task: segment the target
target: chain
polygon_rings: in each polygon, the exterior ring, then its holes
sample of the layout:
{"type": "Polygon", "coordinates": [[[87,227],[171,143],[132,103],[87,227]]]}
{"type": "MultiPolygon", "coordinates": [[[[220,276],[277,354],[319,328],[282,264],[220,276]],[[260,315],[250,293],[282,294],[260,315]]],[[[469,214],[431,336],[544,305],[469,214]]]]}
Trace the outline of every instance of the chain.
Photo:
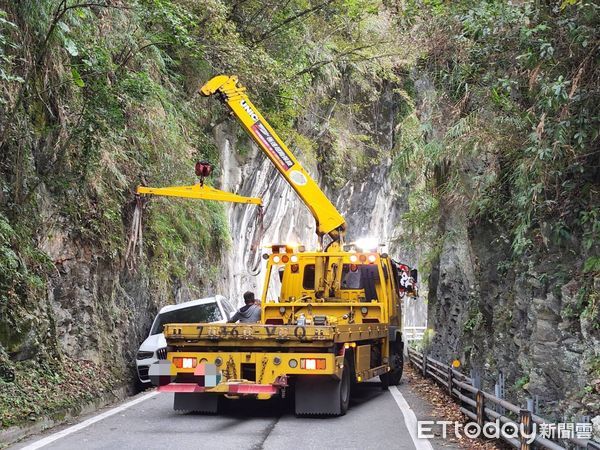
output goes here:
{"type": "Polygon", "coordinates": [[[229,359],[227,363],[227,369],[228,379],[237,379],[236,368],[235,363],[231,355],[230,355],[229,359]],[[231,374],[233,376],[228,376],[231,374]]]}
{"type": "Polygon", "coordinates": [[[249,272],[250,276],[256,276],[260,273],[261,265],[260,244],[264,235],[264,213],[263,206],[259,205],[257,208],[256,227],[253,239],[250,248],[252,256],[250,262],[253,263],[253,267],[250,267],[249,272]]]}
{"type": "Polygon", "coordinates": [[[258,380],[258,384],[261,384],[262,382],[262,378],[263,378],[266,367],[268,360],[269,359],[265,356],[262,361],[262,367],[260,376],[258,380]]]}

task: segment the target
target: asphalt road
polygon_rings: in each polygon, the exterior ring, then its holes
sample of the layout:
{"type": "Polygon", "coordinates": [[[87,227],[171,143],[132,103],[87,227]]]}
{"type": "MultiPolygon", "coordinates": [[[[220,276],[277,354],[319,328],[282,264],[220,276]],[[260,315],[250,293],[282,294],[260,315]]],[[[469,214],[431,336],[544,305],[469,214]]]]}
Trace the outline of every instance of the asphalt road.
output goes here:
{"type": "Polygon", "coordinates": [[[428,450],[441,447],[427,440],[414,440],[408,430],[406,417],[416,418],[406,407],[405,399],[418,403],[408,386],[402,384],[397,391],[382,391],[378,383],[366,383],[359,388],[352,398],[349,411],[345,416],[334,418],[295,418],[290,403],[283,400],[259,401],[229,401],[218,416],[176,412],[172,408],[172,394],[159,394],[145,393],[138,397],[138,403],[128,406],[129,401],[120,407],[106,410],[81,422],[75,431],[66,427],[49,431],[20,443],[12,448],[32,450],[36,448],[53,449],[193,449],[206,448],[268,450],[301,448],[306,449],[393,449],[428,450]]]}

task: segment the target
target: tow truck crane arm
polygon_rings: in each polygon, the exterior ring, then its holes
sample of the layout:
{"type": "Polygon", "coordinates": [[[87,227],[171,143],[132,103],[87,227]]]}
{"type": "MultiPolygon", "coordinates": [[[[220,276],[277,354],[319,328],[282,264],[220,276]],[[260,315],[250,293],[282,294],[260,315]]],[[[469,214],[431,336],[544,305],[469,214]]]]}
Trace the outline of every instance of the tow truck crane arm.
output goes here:
{"type": "Polygon", "coordinates": [[[246,197],[231,193],[226,192],[204,185],[197,184],[189,186],[179,186],[156,188],[141,186],[137,187],[137,194],[150,194],[154,195],[187,198],[191,198],[226,202],[252,204],[262,206],[262,201],[260,198],[246,197]]]}
{"type": "Polygon", "coordinates": [[[249,99],[246,93],[246,89],[239,84],[236,76],[220,75],[213,78],[203,85],[200,91],[203,96],[211,96],[215,94],[220,94],[220,98],[228,107],[247,133],[266,155],[308,208],[316,221],[316,231],[320,238],[327,234],[334,242],[343,242],[346,229],[346,223],[343,217],[265,119],[249,99]]]}

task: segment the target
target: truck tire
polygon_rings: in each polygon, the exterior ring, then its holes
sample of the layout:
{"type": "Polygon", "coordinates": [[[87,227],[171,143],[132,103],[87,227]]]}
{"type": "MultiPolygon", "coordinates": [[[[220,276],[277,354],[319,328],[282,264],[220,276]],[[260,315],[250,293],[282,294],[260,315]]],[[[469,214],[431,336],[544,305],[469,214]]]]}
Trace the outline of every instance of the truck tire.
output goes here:
{"type": "Polygon", "coordinates": [[[334,379],[328,376],[301,376],[296,380],[295,389],[295,414],[298,416],[316,416],[320,415],[339,416],[345,415],[349,407],[352,371],[351,366],[346,359],[340,380],[334,379]]]}
{"type": "Polygon", "coordinates": [[[351,372],[353,372],[347,358],[345,358],[344,365],[340,382],[340,415],[345,415],[347,412],[349,407],[350,397],[352,385],[352,381],[353,377],[351,372]]]}
{"type": "Polygon", "coordinates": [[[383,389],[386,389],[390,386],[394,386],[399,384],[403,374],[403,346],[401,341],[395,343],[391,343],[390,360],[390,364],[391,370],[384,374],[380,375],[381,384],[383,389]]]}

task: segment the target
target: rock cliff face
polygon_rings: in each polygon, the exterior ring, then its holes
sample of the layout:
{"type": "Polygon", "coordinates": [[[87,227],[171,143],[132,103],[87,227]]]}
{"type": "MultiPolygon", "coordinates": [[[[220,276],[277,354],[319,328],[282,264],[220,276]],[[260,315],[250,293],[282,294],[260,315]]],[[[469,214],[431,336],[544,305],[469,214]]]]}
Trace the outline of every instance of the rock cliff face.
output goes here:
{"type": "MultiPolygon", "coordinates": [[[[588,387],[597,363],[597,350],[600,344],[597,321],[573,313],[582,300],[582,280],[568,278],[568,273],[559,281],[548,281],[546,274],[551,273],[564,262],[565,254],[532,255],[529,265],[518,271],[506,267],[506,260],[511,248],[504,242],[501,231],[485,224],[471,225],[455,218],[460,212],[455,211],[441,223],[445,237],[440,254],[430,280],[429,307],[429,321],[433,329],[431,352],[446,361],[458,358],[481,374],[485,389],[492,390],[499,374],[504,374],[507,394],[512,400],[523,402],[525,397],[538,398],[542,413],[550,415],[554,413],[593,415],[599,412],[600,404],[593,388],[588,387]]],[[[593,289],[598,290],[598,278],[593,289]]],[[[578,264],[575,257],[571,263],[578,264]]]]}
{"type": "MultiPolygon", "coordinates": [[[[491,221],[474,221],[467,219],[465,203],[449,199],[441,202],[437,232],[440,242],[429,279],[428,320],[431,332],[428,351],[443,361],[461,360],[465,370],[475,370],[481,377],[484,389],[493,392],[500,373],[504,379],[507,398],[516,403],[524,403],[526,398],[537,398],[542,416],[574,419],[582,415],[593,416],[600,413],[597,373],[600,338],[598,317],[593,313],[582,312],[583,306],[598,297],[599,279],[584,278],[579,271],[584,260],[578,251],[566,251],[540,239],[538,248],[524,256],[523,261],[515,261],[507,232],[491,221]]],[[[475,179],[477,169],[484,161],[471,161],[463,168],[467,179],[475,179]]],[[[431,106],[423,104],[424,117],[431,106]]],[[[572,242],[575,249],[581,244],[572,242]]]]}

